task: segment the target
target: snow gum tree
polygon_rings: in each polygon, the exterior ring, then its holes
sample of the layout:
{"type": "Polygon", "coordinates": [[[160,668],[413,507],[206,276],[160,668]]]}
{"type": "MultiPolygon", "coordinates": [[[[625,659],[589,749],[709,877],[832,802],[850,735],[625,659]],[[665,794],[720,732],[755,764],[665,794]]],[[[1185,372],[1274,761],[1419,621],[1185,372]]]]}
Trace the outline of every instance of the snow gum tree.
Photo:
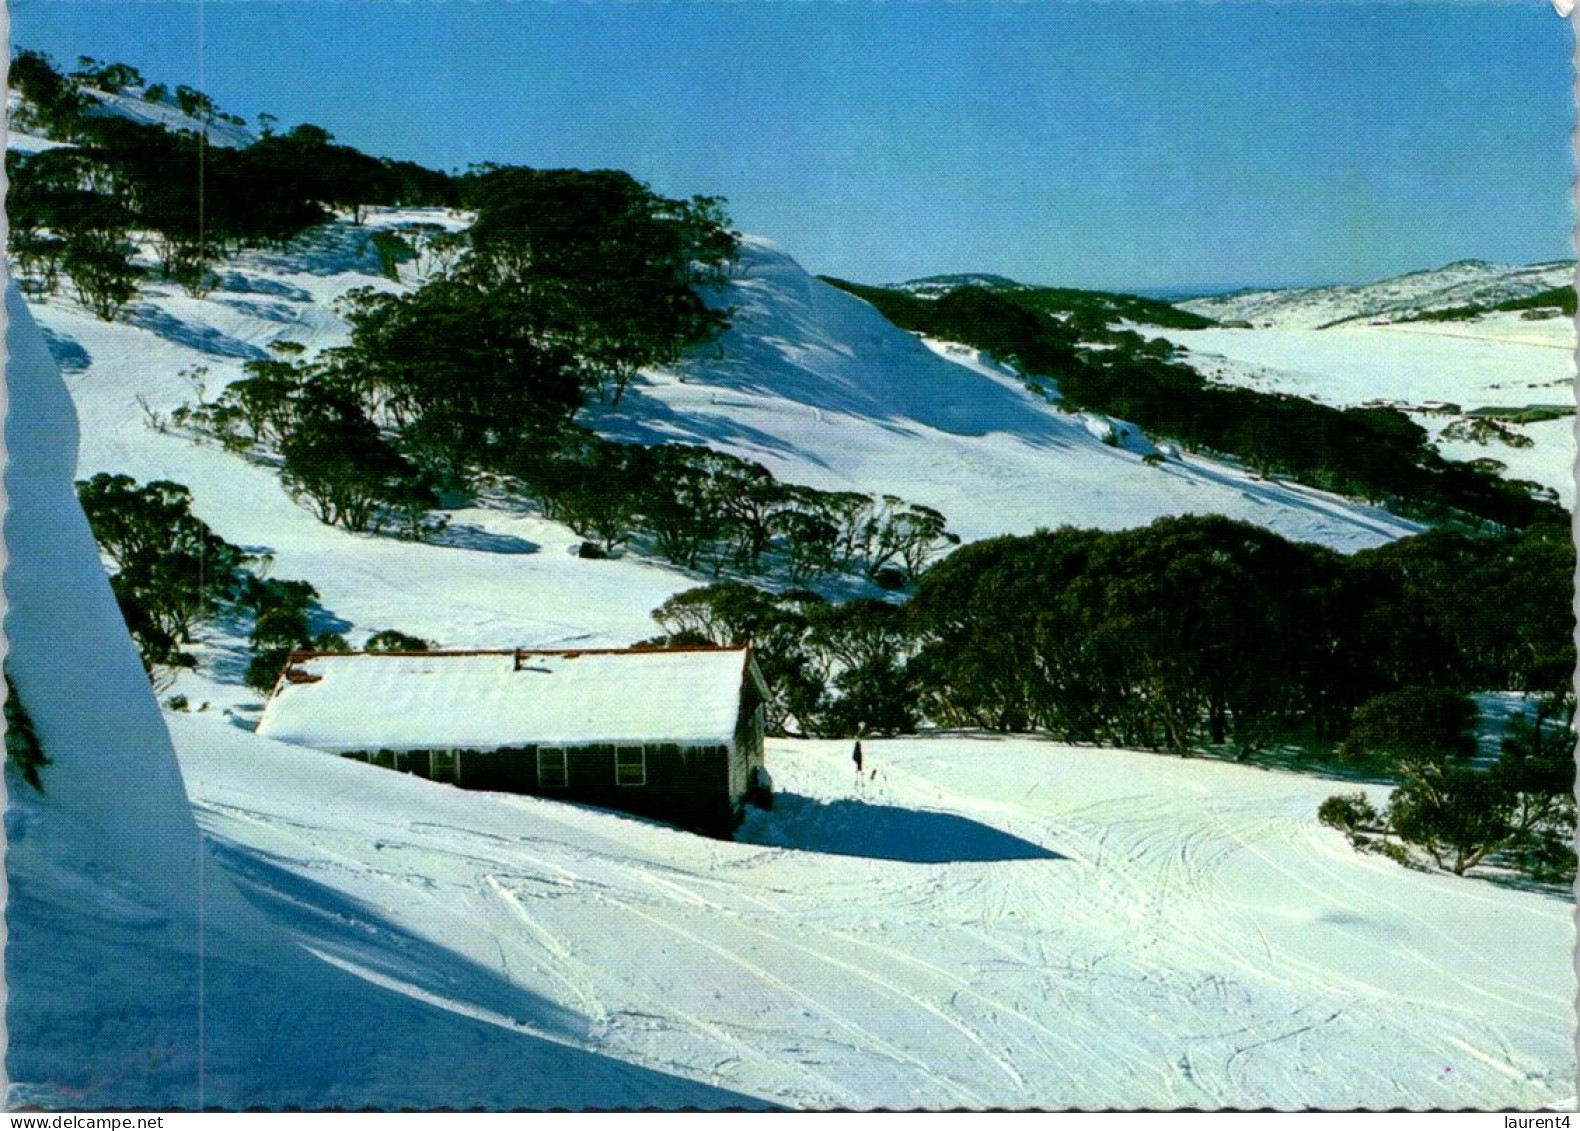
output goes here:
{"type": "MultiPolygon", "coordinates": [[[[1496,856],[1534,877],[1560,880],[1573,875],[1574,767],[1567,735],[1574,701],[1567,696],[1511,723],[1498,758],[1489,767],[1467,764],[1475,749],[1476,708],[1468,696],[1448,691],[1413,688],[1375,698],[1357,710],[1355,725],[1343,749],[1347,757],[1385,760],[1400,783],[1391,795],[1383,829],[1438,867],[1461,875],[1496,856]]],[[[1368,843],[1351,829],[1353,841],[1368,843]]]]}
{"type": "Polygon", "coordinates": [[[182,662],[179,646],[198,622],[213,614],[236,591],[247,557],[239,548],[223,540],[191,512],[191,493],[182,485],[160,480],[141,486],[128,476],[102,473],[78,485],[78,496],[100,549],[116,568],[110,581],[132,634],[150,668],[182,662]]]}
{"type": "Polygon", "coordinates": [[[324,381],[309,384],[298,399],[290,433],[279,446],[283,458],[282,481],[289,492],[323,522],[362,532],[378,525],[384,508],[394,503],[406,505],[405,491],[418,476],[417,469],[389,444],[351,396],[324,381]]]}

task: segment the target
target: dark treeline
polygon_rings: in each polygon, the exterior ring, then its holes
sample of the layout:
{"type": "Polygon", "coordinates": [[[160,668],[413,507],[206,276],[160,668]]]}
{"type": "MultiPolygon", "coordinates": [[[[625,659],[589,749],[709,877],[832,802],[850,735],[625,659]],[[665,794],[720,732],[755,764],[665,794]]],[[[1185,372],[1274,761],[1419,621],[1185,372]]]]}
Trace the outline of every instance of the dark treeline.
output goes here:
{"type": "MultiPolygon", "coordinates": [[[[174,131],[104,112],[79,84],[118,93],[142,77],[122,64],[96,64],[68,78],[39,53],[22,51],[13,58],[10,81],[25,97],[24,123],[71,147],[7,156],[11,250],[25,286],[52,293],[64,274],[85,304],[102,318],[112,318],[135,294],[141,273],[134,264],[134,238],[149,241],[160,276],[201,295],[213,285],[212,263],[245,246],[282,245],[342,209],[358,220],[369,205],[460,205],[464,196],[460,179],[407,162],[376,158],[335,142],[323,128],[305,124],[277,134],[266,117],[261,138],[241,148],[210,145],[200,131],[174,131]]],[[[206,128],[220,121],[239,121],[218,111],[206,96],[183,87],[174,96],[157,86],[145,88],[143,98],[176,106],[206,128]]]]}
{"type": "Polygon", "coordinates": [[[1228,745],[1245,752],[1285,742],[1339,748],[1360,706],[1406,688],[1507,689],[1564,697],[1576,659],[1567,609],[1576,559],[1567,527],[1543,526],[1488,539],[1436,531],[1347,557],[1221,517],[1185,517],[1119,533],[1066,528],[969,544],[927,569],[906,606],[822,611],[797,591],[777,598],[743,586],[712,586],[682,594],[655,612],[658,622],[678,639],[755,644],[782,710],[776,720],[782,730],[825,734],[904,730],[918,723],[1047,734],[1058,739],[1174,751],[1228,745]],[[822,616],[850,617],[882,637],[883,648],[853,663],[835,652],[798,660],[822,616]],[[830,702],[857,694],[838,717],[826,713],[830,702]],[[802,718],[795,703],[813,704],[815,718],[802,718]],[[862,702],[881,703],[884,710],[863,714],[862,702]]]}
{"type": "Polygon", "coordinates": [[[1162,519],[1143,529],[1115,532],[1066,529],[973,544],[958,551],[925,574],[911,607],[927,712],[939,723],[1046,732],[1064,739],[1183,751],[1202,744],[1231,743],[1246,750],[1281,741],[1333,742],[1344,738],[1356,707],[1379,695],[1407,687],[1500,688],[1561,695],[1574,668],[1573,623],[1565,617],[1575,558],[1567,527],[1544,526],[1489,539],[1437,531],[1345,557],[1320,547],[1289,542],[1270,532],[1225,518],[1162,519]]]}
{"type": "Polygon", "coordinates": [[[1298,397],[1210,384],[1192,368],[1172,359],[1172,345],[1099,326],[1101,317],[1052,317],[1049,296],[1023,302],[1019,292],[961,288],[929,301],[903,292],[828,280],[870,302],[898,326],[984,349],[1029,375],[1054,379],[1065,408],[1091,410],[1131,421],[1157,436],[1176,439],[1192,449],[1231,456],[1261,474],[1282,474],[1315,487],[1387,505],[1400,512],[1440,522],[1466,518],[1505,529],[1566,520],[1565,512],[1532,484],[1506,481],[1441,457],[1430,445],[1427,431],[1392,408],[1335,408],[1298,397]],[[1109,348],[1082,348],[1093,341],[1109,348]]]}
{"type": "Polygon", "coordinates": [[[350,341],[310,359],[293,343],[276,343],[274,358],[252,361],[213,401],[174,413],[175,423],[202,428],[238,450],[259,447],[277,452],[286,488],[322,521],[355,530],[393,529],[414,538],[433,528],[440,491],[469,491],[482,479],[504,484],[588,540],[588,555],[611,553],[637,539],[684,568],[777,573],[798,584],[859,570],[889,588],[901,586],[954,539],[939,512],[891,498],[781,484],[762,465],[693,445],[650,447],[606,441],[575,423],[575,414],[591,398],[615,407],[640,366],[673,362],[686,347],[724,328],[727,314],[709,306],[699,292],[724,279],[736,254],[736,238],[717,198],[670,200],[620,172],[487,167],[474,170],[463,182],[476,219],[464,233],[413,232],[410,247],[433,265],[429,282],[407,294],[355,291],[341,305],[351,327],[350,341]]]}

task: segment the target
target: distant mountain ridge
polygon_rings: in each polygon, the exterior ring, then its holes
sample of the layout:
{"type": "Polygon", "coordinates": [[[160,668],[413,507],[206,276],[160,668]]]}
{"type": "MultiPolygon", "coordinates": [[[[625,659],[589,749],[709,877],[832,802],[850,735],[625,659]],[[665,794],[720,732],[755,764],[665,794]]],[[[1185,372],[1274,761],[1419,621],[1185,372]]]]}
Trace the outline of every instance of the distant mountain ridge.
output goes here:
{"type": "Polygon", "coordinates": [[[905,292],[922,297],[934,297],[964,287],[975,287],[996,291],[1022,291],[1034,288],[1001,275],[986,273],[956,273],[920,277],[889,285],[886,289],[905,292]]]}
{"type": "Polygon", "coordinates": [[[1116,321],[1179,329],[1202,329],[1215,324],[1213,319],[1184,309],[1176,303],[1132,293],[1026,284],[992,273],[961,273],[922,277],[879,288],[886,291],[908,294],[922,299],[936,299],[958,290],[975,289],[1013,296],[1020,304],[1062,320],[1105,326],[1116,321]]]}
{"type": "Polygon", "coordinates": [[[1261,328],[1314,329],[1357,320],[1406,321],[1437,312],[1489,309],[1571,286],[1575,267],[1571,260],[1520,266],[1500,265],[1477,259],[1468,259],[1371,283],[1302,288],[1248,290],[1178,302],[1178,308],[1224,323],[1245,323],[1261,328]]]}

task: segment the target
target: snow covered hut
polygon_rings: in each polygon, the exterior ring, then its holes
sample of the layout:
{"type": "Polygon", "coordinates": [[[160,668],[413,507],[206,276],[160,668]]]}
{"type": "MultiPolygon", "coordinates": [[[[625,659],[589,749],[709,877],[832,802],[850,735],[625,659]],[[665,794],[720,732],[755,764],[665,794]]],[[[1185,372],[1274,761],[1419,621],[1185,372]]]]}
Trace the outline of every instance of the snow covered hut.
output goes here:
{"type": "Polygon", "coordinates": [[[695,648],[670,650],[492,651],[408,653],[295,653],[282,673],[258,726],[258,734],[468,788],[543,795],[629,811],[710,833],[733,830],[748,797],[763,801],[769,785],[763,762],[763,681],[748,648],[695,648]]]}

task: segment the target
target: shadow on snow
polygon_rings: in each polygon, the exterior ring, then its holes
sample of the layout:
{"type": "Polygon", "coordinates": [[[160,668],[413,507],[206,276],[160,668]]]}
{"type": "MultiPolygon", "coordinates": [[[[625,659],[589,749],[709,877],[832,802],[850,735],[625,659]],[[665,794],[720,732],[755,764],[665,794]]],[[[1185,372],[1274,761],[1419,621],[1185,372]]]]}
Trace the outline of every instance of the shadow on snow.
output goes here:
{"type": "Polygon", "coordinates": [[[771,847],[786,847],[827,854],[922,864],[1064,859],[1059,854],[1037,844],[962,816],[935,811],[910,809],[853,799],[822,801],[791,793],[776,793],[773,812],[758,815],[739,831],[736,840],[771,847]]]}
{"type": "MultiPolygon", "coordinates": [[[[265,1062],[312,1065],[320,1090],[328,1083],[382,1106],[629,1108],[767,1109],[774,1105],[740,1092],[631,1063],[594,1050],[599,1037],[591,1020],[513,982],[503,950],[500,971],[405,930],[362,901],[297,872],[267,854],[208,835],[208,846],[245,896],[320,960],[304,952],[301,966],[284,974],[293,985],[283,1001],[325,1001],[328,1008],[293,1017],[289,1026],[268,1026],[265,1062]],[[348,1039],[347,1024],[357,1027],[364,1040],[348,1039]]],[[[226,978],[210,992],[210,1032],[259,1028],[256,1002],[224,992],[226,978]]],[[[277,1080],[252,1069],[254,1092],[228,1101],[268,1105],[302,1102],[297,1074],[282,1070],[277,1080]]]]}
{"type": "Polygon", "coordinates": [[[48,350],[52,358],[63,373],[76,373],[85,371],[91,363],[91,357],[87,350],[75,339],[40,324],[40,329],[45,339],[48,350]]]}

